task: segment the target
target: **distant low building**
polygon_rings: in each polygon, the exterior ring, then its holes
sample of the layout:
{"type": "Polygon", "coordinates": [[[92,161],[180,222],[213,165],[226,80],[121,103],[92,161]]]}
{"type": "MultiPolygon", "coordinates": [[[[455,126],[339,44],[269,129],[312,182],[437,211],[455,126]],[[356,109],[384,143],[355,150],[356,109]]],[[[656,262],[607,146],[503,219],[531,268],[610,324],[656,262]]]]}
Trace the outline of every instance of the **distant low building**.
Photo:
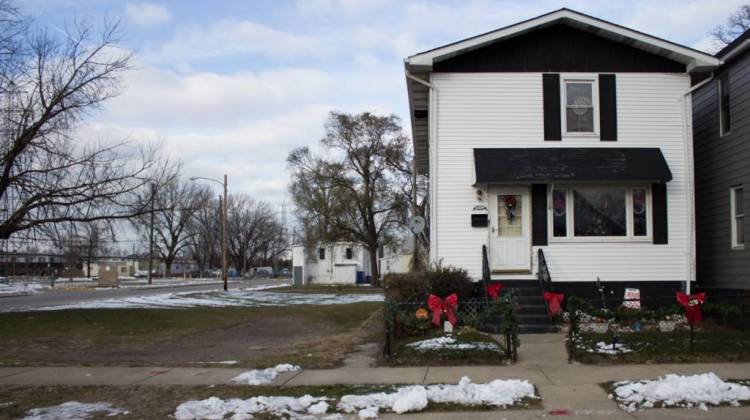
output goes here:
{"type": "Polygon", "coordinates": [[[300,245],[293,247],[292,258],[294,284],[298,285],[307,284],[369,284],[371,280],[371,272],[369,252],[361,245],[344,242],[339,242],[328,244],[322,244],[311,251],[300,245]]]}

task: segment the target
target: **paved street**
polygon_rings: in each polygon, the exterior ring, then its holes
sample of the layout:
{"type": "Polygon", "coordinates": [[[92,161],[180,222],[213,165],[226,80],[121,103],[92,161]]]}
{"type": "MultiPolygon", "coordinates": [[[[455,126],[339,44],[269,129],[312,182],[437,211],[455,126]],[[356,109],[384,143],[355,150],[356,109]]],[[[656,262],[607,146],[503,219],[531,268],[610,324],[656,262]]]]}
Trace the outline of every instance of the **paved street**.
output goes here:
{"type": "MultiPolygon", "coordinates": [[[[72,304],[81,302],[113,298],[147,296],[169,293],[194,292],[204,291],[221,290],[222,286],[220,282],[213,282],[208,284],[196,285],[166,285],[162,287],[142,288],[121,288],[90,290],[48,290],[35,294],[23,296],[0,297],[0,312],[6,311],[11,308],[23,307],[32,309],[42,307],[72,304]]],[[[290,280],[286,278],[280,279],[258,278],[260,279],[242,279],[230,280],[228,288],[233,289],[288,284],[290,280]]]]}

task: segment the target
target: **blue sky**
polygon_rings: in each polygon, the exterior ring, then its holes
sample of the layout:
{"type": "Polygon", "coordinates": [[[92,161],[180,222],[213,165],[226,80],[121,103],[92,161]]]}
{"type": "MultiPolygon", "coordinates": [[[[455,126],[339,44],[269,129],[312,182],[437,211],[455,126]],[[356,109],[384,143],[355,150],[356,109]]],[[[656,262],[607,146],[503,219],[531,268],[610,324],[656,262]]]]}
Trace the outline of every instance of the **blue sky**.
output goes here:
{"type": "Polygon", "coordinates": [[[136,51],[135,68],[124,76],[122,94],[88,119],[79,129],[81,137],[161,141],[170,157],[183,160],[186,176],[230,177],[230,192],[241,192],[277,204],[288,200],[285,156],[293,147],[317,145],[328,110],[391,112],[402,117],[406,132],[410,134],[402,59],[411,54],[542,14],[564,6],[699,49],[711,48],[707,33],[740,5],[744,0],[582,1],[500,1],[478,0],[451,1],[365,0],[245,1],[175,1],[25,0],[18,3],[41,22],[61,27],[74,18],[84,18],[96,24],[106,17],[121,18],[125,39],[123,47],[136,51]]]}

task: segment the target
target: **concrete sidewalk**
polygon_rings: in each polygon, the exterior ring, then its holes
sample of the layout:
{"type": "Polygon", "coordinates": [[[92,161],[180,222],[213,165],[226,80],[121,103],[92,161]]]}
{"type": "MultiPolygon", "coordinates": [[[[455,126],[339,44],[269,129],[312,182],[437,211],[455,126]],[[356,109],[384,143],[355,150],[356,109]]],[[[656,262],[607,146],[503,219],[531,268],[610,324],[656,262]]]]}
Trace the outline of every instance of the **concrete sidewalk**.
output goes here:
{"type": "MultiPolygon", "coordinates": [[[[325,370],[307,370],[282,374],[272,384],[282,386],[351,384],[413,384],[456,383],[465,375],[478,383],[499,379],[526,379],[537,387],[542,398],[544,410],[518,410],[464,413],[429,413],[429,418],[492,418],[527,419],[547,417],[553,414],[562,415],[566,418],[718,418],[750,418],[750,407],[730,407],[712,408],[707,412],[682,409],[655,409],[626,414],[610,399],[600,384],[611,381],[655,378],[668,373],[687,374],[713,372],[725,379],[750,379],[750,363],[670,364],[595,366],[567,363],[561,334],[523,335],[518,364],[507,366],[415,367],[395,368],[344,368],[325,370]]],[[[168,368],[140,367],[13,367],[0,369],[0,386],[15,385],[208,385],[227,384],[234,377],[247,370],[239,368],[221,368],[184,367],[168,368]]]]}

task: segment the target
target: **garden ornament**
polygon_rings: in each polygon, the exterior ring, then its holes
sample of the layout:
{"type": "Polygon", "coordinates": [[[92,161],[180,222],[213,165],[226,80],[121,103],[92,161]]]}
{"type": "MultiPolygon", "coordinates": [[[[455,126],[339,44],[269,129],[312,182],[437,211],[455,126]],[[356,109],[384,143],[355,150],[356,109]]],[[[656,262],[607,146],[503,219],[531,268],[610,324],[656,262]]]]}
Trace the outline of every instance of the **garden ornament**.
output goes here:
{"type": "Polygon", "coordinates": [[[678,302],[685,310],[685,315],[690,325],[696,325],[702,322],[703,319],[700,307],[705,301],[705,292],[688,295],[682,292],[676,292],[676,298],[678,302]]]}
{"type": "Polygon", "coordinates": [[[457,307],[458,299],[457,295],[454,293],[443,299],[431,293],[428,298],[428,306],[433,313],[432,322],[435,326],[440,327],[441,323],[440,322],[443,314],[445,314],[448,321],[455,326],[457,322],[455,311],[457,307]]]}

